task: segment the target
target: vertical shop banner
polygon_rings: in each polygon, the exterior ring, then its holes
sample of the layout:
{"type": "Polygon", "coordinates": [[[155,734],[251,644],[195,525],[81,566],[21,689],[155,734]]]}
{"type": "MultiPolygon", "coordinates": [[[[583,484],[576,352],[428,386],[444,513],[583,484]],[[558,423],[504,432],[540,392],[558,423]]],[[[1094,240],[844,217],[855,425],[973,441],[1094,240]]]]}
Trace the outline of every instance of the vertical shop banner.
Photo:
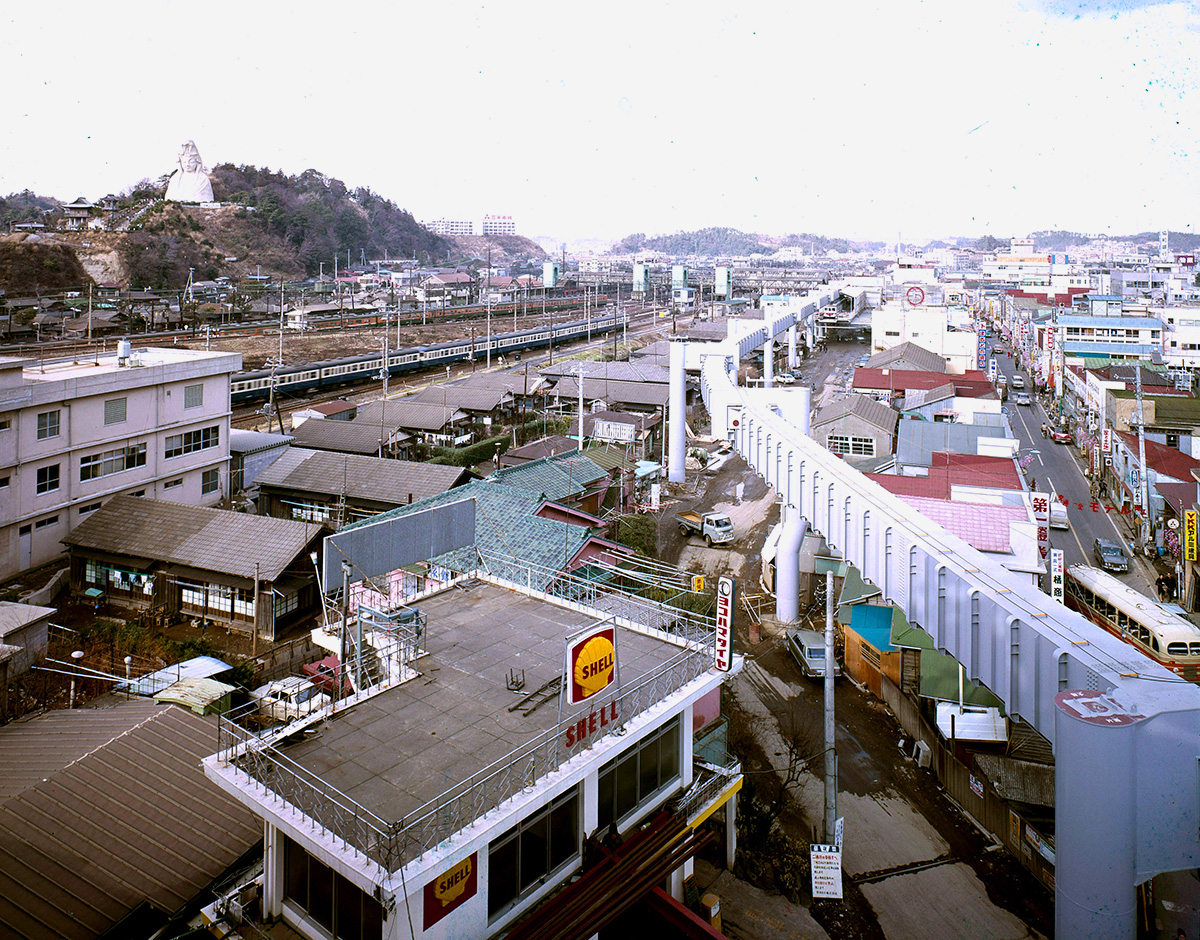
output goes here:
{"type": "Polygon", "coordinates": [[[1060,604],[1064,602],[1064,551],[1060,549],[1051,549],[1050,554],[1051,562],[1050,566],[1051,578],[1051,597],[1060,604]]]}
{"type": "Polygon", "coordinates": [[[1047,560],[1049,552],[1049,526],[1050,496],[1044,493],[1036,492],[1031,494],[1031,502],[1037,533],[1039,556],[1042,563],[1047,560]]]}
{"type": "Polygon", "coordinates": [[[1189,510],[1184,512],[1184,537],[1185,557],[1186,561],[1197,561],[1197,511],[1189,510]]]}

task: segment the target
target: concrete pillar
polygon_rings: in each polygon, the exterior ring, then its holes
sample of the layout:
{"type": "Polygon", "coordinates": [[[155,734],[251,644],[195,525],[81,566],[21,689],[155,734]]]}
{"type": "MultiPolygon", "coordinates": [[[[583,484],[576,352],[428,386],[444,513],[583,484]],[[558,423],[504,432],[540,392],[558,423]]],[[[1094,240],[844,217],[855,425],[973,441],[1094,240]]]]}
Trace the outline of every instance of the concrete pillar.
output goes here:
{"type": "Polygon", "coordinates": [[[773,349],[774,345],[772,338],[768,337],[763,345],[763,352],[764,372],[763,370],[764,387],[769,388],[773,387],[774,373],[773,349]]]}
{"type": "Polygon", "coordinates": [[[264,917],[274,919],[281,917],[284,886],[284,878],[283,837],[276,827],[264,820],[264,881],[262,903],[264,917]]]}
{"type": "Polygon", "coordinates": [[[792,423],[797,427],[800,432],[806,436],[811,436],[811,405],[812,389],[808,386],[800,386],[798,414],[792,419],[792,423]]]}
{"type": "Polygon", "coordinates": [[[809,524],[794,506],[784,506],[785,517],[776,550],[776,616],[779,621],[786,624],[797,623],[800,617],[799,551],[809,524]]]}
{"type": "Polygon", "coordinates": [[[669,371],[668,432],[669,441],[668,454],[668,481],[676,483],[683,483],[685,479],[686,433],[686,404],[685,343],[674,342],[670,344],[669,371]]]}
{"type": "Polygon", "coordinates": [[[1055,697],[1056,762],[1055,767],[1055,879],[1056,883],[1055,936],[1061,940],[1079,940],[1096,937],[1134,937],[1136,930],[1136,879],[1138,807],[1137,774],[1139,759],[1137,744],[1143,715],[1131,715],[1105,694],[1091,690],[1066,690],[1055,697]]]}
{"type": "Polygon", "coordinates": [[[732,793],[725,804],[726,856],[726,868],[730,871],[734,870],[737,842],[736,819],[736,811],[737,793],[732,793]]]}
{"type": "Polygon", "coordinates": [[[792,370],[796,369],[798,365],[797,350],[797,326],[793,323],[788,329],[787,333],[788,351],[787,358],[789,369],[792,370]]]}

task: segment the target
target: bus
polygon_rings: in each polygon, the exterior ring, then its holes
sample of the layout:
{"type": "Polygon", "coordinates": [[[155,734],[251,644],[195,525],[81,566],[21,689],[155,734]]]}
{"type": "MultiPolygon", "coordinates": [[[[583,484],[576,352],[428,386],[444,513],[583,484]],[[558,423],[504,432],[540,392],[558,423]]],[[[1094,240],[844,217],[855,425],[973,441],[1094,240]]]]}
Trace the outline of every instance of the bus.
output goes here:
{"type": "Polygon", "coordinates": [[[1099,568],[1073,564],[1066,569],[1065,598],[1067,605],[1112,634],[1133,646],[1180,677],[1192,682],[1200,682],[1200,627],[1187,618],[1183,609],[1177,605],[1160,602],[1140,593],[1113,575],[1099,568]]]}

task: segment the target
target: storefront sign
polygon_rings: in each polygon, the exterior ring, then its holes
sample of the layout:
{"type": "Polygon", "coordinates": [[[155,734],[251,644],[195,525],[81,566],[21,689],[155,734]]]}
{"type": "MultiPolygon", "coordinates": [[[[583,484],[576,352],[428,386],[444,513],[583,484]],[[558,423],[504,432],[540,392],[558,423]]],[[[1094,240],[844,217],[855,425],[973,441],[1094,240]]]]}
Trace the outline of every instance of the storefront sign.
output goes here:
{"type": "Polygon", "coordinates": [[[477,852],[472,854],[425,885],[424,892],[424,929],[427,930],[445,916],[475,895],[477,891],[477,852]]]}
{"type": "Polygon", "coordinates": [[[602,729],[607,729],[617,724],[618,715],[617,702],[613,701],[596,710],[591,712],[586,716],[580,718],[566,729],[565,738],[566,747],[570,748],[585,740],[602,729]]]}
{"type": "Polygon", "coordinates": [[[812,894],[813,898],[843,898],[842,882],[841,855],[840,847],[834,845],[811,844],[810,851],[812,894]]]}
{"type": "Polygon", "coordinates": [[[1192,561],[1197,561],[1197,511],[1189,510],[1184,512],[1184,534],[1185,560],[1192,561]]]}
{"type": "Polygon", "coordinates": [[[1055,601],[1062,603],[1064,599],[1064,551],[1060,549],[1051,549],[1050,553],[1051,595],[1055,601]]]}
{"type": "Polygon", "coordinates": [[[1101,431],[1101,452],[1105,454],[1111,453],[1112,445],[1112,428],[1106,425],[1101,431]]]}
{"type": "Polygon", "coordinates": [[[718,581],[717,594],[715,649],[714,657],[716,669],[729,672],[732,662],[732,626],[735,597],[735,583],[733,577],[721,576],[718,581]]]}
{"type": "Polygon", "coordinates": [[[608,687],[614,681],[616,658],[614,629],[610,626],[596,629],[569,642],[567,653],[567,678],[568,702],[573,705],[586,701],[608,687]]]}
{"type": "Polygon", "coordinates": [[[1037,533],[1039,556],[1042,562],[1047,560],[1049,552],[1049,506],[1050,498],[1046,493],[1036,492],[1031,494],[1031,502],[1037,533]]]}

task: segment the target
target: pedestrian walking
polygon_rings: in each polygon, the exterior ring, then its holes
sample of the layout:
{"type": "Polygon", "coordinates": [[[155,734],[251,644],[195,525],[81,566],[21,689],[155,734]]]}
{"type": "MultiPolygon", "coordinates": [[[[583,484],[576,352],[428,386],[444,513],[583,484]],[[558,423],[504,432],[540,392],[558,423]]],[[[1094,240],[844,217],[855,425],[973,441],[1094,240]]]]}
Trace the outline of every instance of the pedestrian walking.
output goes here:
{"type": "Polygon", "coordinates": [[[1166,580],[1165,576],[1161,575],[1156,579],[1155,585],[1158,597],[1160,602],[1165,600],[1166,584],[1166,580]]]}
{"type": "Polygon", "coordinates": [[[1041,426],[1041,433],[1044,439],[1048,437],[1048,427],[1044,422],[1041,426]]]}

